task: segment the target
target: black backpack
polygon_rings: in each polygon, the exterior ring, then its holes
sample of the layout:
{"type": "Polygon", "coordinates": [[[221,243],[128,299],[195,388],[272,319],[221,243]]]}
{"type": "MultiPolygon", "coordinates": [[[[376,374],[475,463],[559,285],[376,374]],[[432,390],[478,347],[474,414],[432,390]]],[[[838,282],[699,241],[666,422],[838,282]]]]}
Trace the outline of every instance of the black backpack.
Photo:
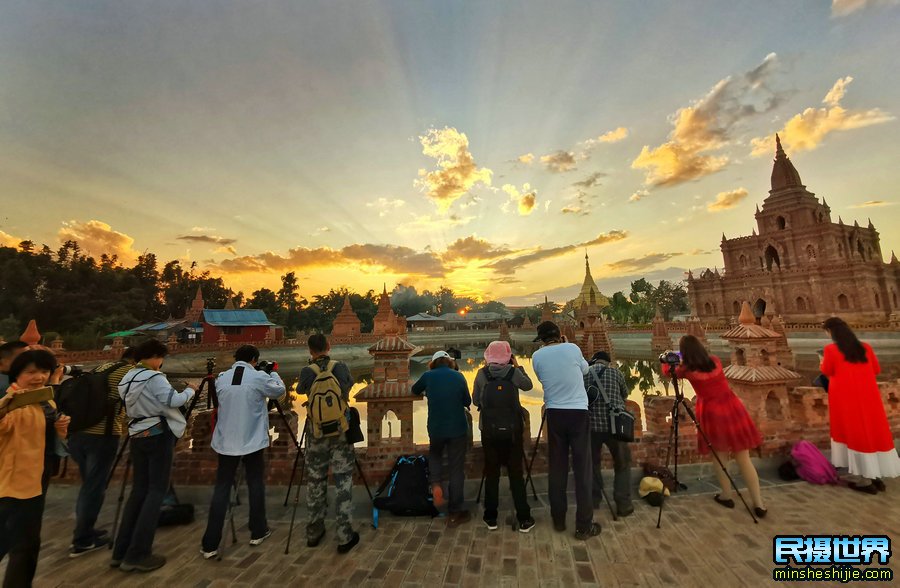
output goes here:
{"type": "Polygon", "coordinates": [[[426,457],[421,455],[400,456],[396,461],[391,472],[376,492],[373,501],[373,526],[378,527],[378,509],[384,509],[398,516],[435,516],[439,513],[433,504],[429,476],[428,461],[426,457]]]}
{"type": "Polygon", "coordinates": [[[171,484],[159,512],[158,526],[167,526],[186,525],[194,522],[194,504],[180,503],[176,494],[174,488],[171,484]]]}
{"type": "Polygon", "coordinates": [[[482,439],[498,441],[515,439],[517,435],[521,436],[523,423],[518,388],[512,381],[512,377],[516,368],[511,369],[504,378],[496,378],[491,375],[489,368],[483,368],[488,381],[483,390],[480,421],[482,439]]]}
{"type": "Polygon", "coordinates": [[[68,379],[60,385],[56,400],[59,411],[71,417],[71,421],[68,428],[69,435],[92,427],[107,419],[106,428],[106,434],[112,434],[112,425],[122,401],[111,401],[109,377],[112,372],[126,365],[126,362],[117,362],[102,371],[93,371],[68,379]]]}

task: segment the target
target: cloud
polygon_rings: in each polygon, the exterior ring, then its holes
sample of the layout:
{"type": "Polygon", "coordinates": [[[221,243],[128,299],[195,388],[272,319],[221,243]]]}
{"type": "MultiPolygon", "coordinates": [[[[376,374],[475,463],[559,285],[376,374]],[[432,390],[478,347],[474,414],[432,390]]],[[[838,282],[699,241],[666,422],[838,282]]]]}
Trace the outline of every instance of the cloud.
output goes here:
{"type": "Polygon", "coordinates": [[[533,153],[528,153],[517,157],[517,161],[526,165],[529,165],[534,162],[535,156],[533,153]]]}
{"type": "MultiPolygon", "coordinates": [[[[893,121],[895,117],[877,108],[866,110],[846,110],[840,104],[845,94],[847,86],[854,80],[848,76],[837,80],[822,101],[826,106],[821,108],[808,108],[792,117],[778,133],[784,146],[792,152],[816,149],[828,134],[837,131],[845,131],[893,121]]],[[[771,155],[775,141],[774,134],[763,137],[758,137],[751,140],[753,156],[771,155]]]]}
{"type": "Polygon", "coordinates": [[[650,253],[641,257],[624,259],[605,265],[613,271],[637,271],[647,269],[657,264],[683,254],[679,252],[672,252],[670,253],[650,253]]]}
{"type": "Polygon", "coordinates": [[[331,231],[330,227],[326,226],[322,226],[312,232],[312,235],[317,236],[324,233],[329,232],[331,231]]]}
{"type": "Polygon", "coordinates": [[[758,66],[736,77],[726,77],[715,84],[707,94],[689,106],[679,109],[671,118],[673,128],[667,141],[652,149],[645,145],[631,164],[631,168],[646,170],[645,186],[671,186],[703,177],[721,170],[730,162],[728,156],[712,153],[727,145],[732,135],[742,122],[754,116],[770,111],[782,102],[783,94],[770,88],[771,81],[778,68],[778,58],[771,52],[758,66]]]}
{"type": "Polygon", "coordinates": [[[606,174],[602,172],[594,172],[582,180],[573,183],[572,186],[588,189],[600,185],[599,179],[606,176],[606,174]]]}
{"type": "Polygon", "coordinates": [[[502,190],[507,193],[511,201],[516,202],[519,215],[524,216],[530,215],[535,206],[536,200],[536,191],[532,190],[530,184],[526,183],[522,186],[521,192],[516,186],[510,184],[506,184],[502,186],[502,190]]]}
{"type": "Polygon", "coordinates": [[[629,202],[637,202],[644,198],[648,197],[651,193],[647,190],[638,190],[634,192],[629,198],[629,202]]]}
{"type": "Polygon", "coordinates": [[[582,190],[578,190],[575,196],[570,199],[570,203],[565,206],[559,211],[564,214],[572,214],[582,216],[588,216],[591,212],[591,208],[588,203],[587,198],[588,194],[582,190]]]}
{"type": "Polygon", "coordinates": [[[546,249],[538,248],[528,253],[499,260],[485,266],[502,275],[513,275],[518,269],[522,269],[524,266],[548,259],[561,256],[578,249],[617,241],[627,238],[627,231],[613,230],[606,233],[602,233],[594,239],[585,242],[546,249]]]}
{"type": "Polygon", "coordinates": [[[375,208],[379,211],[378,216],[382,218],[388,215],[392,211],[402,208],[406,203],[404,200],[400,199],[389,200],[386,198],[381,197],[374,201],[365,203],[367,208],[375,208]]]}
{"type": "Polygon", "coordinates": [[[729,209],[734,207],[742,200],[747,197],[748,191],[744,188],[739,188],[729,191],[721,192],[716,195],[715,200],[707,205],[707,210],[711,212],[715,212],[729,209]]]}
{"type": "Polygon", "coordinates": [[[900,0],[832,0],[832,17],[837,18],[847,16],[855,12],[877,6],[888,6],[900,4],[900,0]]]}
{"type": "Polygon", "coordinates": [[[0,231],[0,246],[5,247],[9,247],[18,248],[19,243],[21,243],[24,239],[11,235],[1,230],[0,231]]]}
{"type": "Polygon", "coordinates": [[[496,283],[503,284],[510,284],[521,283],[521,280],[513,277],[501,277],[494,280],[492,280],[496,283]]]}
{"type": "Polygon", "coordinates": [[[625,127],[619,127],[597,137],[582,142],[581,145],[585,150],[590,150],[595,148],[602,143],[614,143],[623,140],[629,136],[629,130],[625,127]]]}
{"type": "Polygon", "coordinates": [[[476,218],[476,215],[465,216],[461,216],[457,214],[452,214],[445,216],[419,215],[413,215],[412,220],[405,222],[396,229],[401,232],[423,232],[444,231],[451,228],[466,225],[476,218]]]}
{"type": "Polygon", "coordinates": [[[235,247],[230,245],[226,245],[218,248],[213,251],[216,253],[227,253],[233,256],[237,256],[237,251],[235,247]]]}
{"type": "Polygon", "coordinates": [[[209,227],[197,226],[191,227],[191,231],[198,232],[211,232],[216,230],[215,228],[209,227]]]}
{"type": "Polygon", "coordinates": [[[540,161],[544,164],[547,170],[556,173],[563,173],[576,169],[576,158],[573,152],[562,150],[546,155],[540,157],[540,161]]]}
{"type": "Polygon", "coordinates": [[[132,248],[135,239],[125,234],[114,230],[107,223],[97,220],[90,220],[86,222],[72,220],[63,223],[63,227],[58,231],[58,238],[62,241],[72,240],[77,242],[81,249],[96,257],[105,253],[109,255],[116,255],[121,262],[128,263],[136,261],[139,253],[132,248]]]}
{"type": "Polygon", "coordinates": [[[489,260],[511,254],[513,251],[505,247],[496,246],[485,240],[473,236],[458,239],[448,246],[442,257],[445,262],[477,260],[489,260]]]}
{"type": "Polygon", "coordinates": [[[215,244],[224,246],[233,245],[237,240],[232,238],[228,238],[212,235],[183,235],[176,237],[176,239],[196,243],[200,243],[215,244]]]}
{"type": "Polygon", "coordinates": [[[440,129],[431,129],[425,134],[419,137],[423,150],[423,154],[436,160],[438,169],[430,171],[423,169],[418,170],[420,178],[414,184],[425,190],[427,195],[437,204],[439,211],[446,212],[454,201],[462,197],[478,184],[490,186],[493,172],[486,168],[479,168],[469,150],[469,143],[466,135],[451,127],[440,129]]]}
{"type": "Polygon", "coordinates": [[[891,202],[880,200],[870,200],[858,204],[852,205],[848,208],[864,208],[875,207],[892,206],[896,204],[896,202],[891,202]]]}

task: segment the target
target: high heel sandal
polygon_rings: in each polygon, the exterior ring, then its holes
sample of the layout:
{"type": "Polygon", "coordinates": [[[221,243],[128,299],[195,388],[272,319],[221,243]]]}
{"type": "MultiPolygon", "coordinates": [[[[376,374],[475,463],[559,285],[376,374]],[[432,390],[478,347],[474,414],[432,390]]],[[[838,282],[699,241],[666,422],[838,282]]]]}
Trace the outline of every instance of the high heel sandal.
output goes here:
{"type": "Polygon", "coordinates": [[[732,509],[736,506],[734,502],[733,499],[721,499],[719,494],[714,495],[714,500],[719,504],[727,508],[732,509]]]}
{"type": "Polygon", "coordinates": [[[767,513],[767,509],[762,508],[758,507],[754,507],[754,512],[757,518],[761,519],[766,517],[767,513]]]}

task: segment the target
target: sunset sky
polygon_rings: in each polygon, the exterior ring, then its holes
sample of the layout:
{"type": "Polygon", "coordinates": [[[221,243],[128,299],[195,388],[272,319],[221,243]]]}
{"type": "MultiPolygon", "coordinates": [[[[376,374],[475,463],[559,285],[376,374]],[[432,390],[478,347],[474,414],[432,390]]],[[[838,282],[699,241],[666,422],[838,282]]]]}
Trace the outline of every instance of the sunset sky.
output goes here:
{"type": "Polygon", "coordinates": [[[900,3],[892,0],[835,0],[732,2],[321,1],[61,2],[0,0],[0,243],[14,245],[25,238],[53,246],[73,237],[90,253],[114,252],[128,264],[144,251],[211,269],[235,289],[277,288],[281,273],[295,270],[305,297],[342,285],[361,291],[401,282],[431,289],[443,283],[458,291],[519,304],[567,294],[582,281],[585,251],[604,291],[639,277],[680,279],[685,269],[721,265],[720,236],[750,235],[755,207],[767,194],[776,131],[809,190],[827,199],[835,219],[876,223],[886,260],[900,245],[900,141],[900,83],[895,57],[900,53],[900,3]]]}

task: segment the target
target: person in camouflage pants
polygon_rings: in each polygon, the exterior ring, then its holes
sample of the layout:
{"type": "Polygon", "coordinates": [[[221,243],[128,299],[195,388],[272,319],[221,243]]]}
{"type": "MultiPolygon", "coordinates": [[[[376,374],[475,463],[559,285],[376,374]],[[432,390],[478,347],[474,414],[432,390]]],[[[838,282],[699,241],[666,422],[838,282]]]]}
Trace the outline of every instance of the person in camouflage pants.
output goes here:
{"type": "MultiPolygon", "coordinates": [[[[307,546],[312,547],[319,545],[325,534],[325,519],[327,512],[327,492],[328,472],[330,467],[336,490],[336,531],[339,553],[348,553],[360,540],[359,534],[352,528],[352,487],[355,452],[352,444],[348,443],[343,435],[317,439],[307,430],[305,460],[309,475],[307,491],[307,502],[309,517],[307,528],[307,546]]],[[[330,346],[324,335],[316,334],[309,337],[308,345],[311,356],[310,363],[315,363],[322,369],[326,368],[330,360],[329,356],[330,346]]],[[[343,362],[337,362],[332,372],[338,381],[344,399],[349,402],[349,392],[353,385],[353,380],[348,368],[343,362]]],[[[308,366],[301,370],[298,391],[307,395],[316,377],[315,371],[308,366]]]]}

